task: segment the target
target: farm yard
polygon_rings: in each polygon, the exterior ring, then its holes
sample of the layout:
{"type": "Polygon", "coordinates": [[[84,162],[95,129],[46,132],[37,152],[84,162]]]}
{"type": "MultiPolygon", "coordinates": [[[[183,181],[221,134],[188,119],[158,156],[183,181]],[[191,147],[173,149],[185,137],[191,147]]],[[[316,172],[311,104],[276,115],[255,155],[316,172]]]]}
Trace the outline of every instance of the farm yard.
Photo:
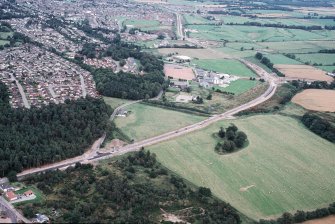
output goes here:
{"type": "Polygon", "coordinates": [[[293,118],[277,115],[258,115],[251,117],[219,122],[200,131],[183,136],[173,140],[149,147],[148,149],[156,154],[159,161],[170,169],[196,185],[209,187],[216,196],[226,201],[251,218],[258,219],[278,216],[287,211],[292,212],[298,210],[308,210],[323,207],[334,201],[333,187],[335,183],[333,165],[334,167],[335,145],[319,137],[306,129],[303,125],[293,118]],[[227,126],[232,123],[248,135],[249,143],[248,147],[238,152],[224,156],[218,156],[214,151],[216,141],[213,137],[213,133],[217,132],[221,126],[227,126]]]}
{"type": "Polygon", "coordinates": [[[243,77],[256,77],[256,74],[239,61],[230,59],[217,59],[207,60],[203,59],[205,60],[193,60],[192,63],[194,64],[198,67],[202,68],[206,70],[235,75],[243,77]]]}
{"type": "Polygon", "coordinates": [[[288,78],[302,79],[313,80],[325,81],[329,82],[333,81],[333,78],[325,74],[327,73],[317,68],[307,65],[282,65],[278,64],[274,66],[276,68],[284,74],[288,78]]]}
{"type": "Polygon", "coordinates": [[[145,139],[165,133],[188,125],[199,122],[207,118],[206,117],[189,114],[172,110],[164,109],[157,107],[137,103],[129,106],[124,109],[131,113],[126,117],[116,117],[115,122],[116,126],[121,129],[123,133],[127,135],[130,139],[134,139],[136,141],[145,139]]]}
{"type": "Polygon", "coordinates": [[[293,97],[292,102],[293,102],[309,110],[318,111],[331,112],[335,112],[335,90],[310,89],[308,89],[301,92],[299,93],[293,97]]]}

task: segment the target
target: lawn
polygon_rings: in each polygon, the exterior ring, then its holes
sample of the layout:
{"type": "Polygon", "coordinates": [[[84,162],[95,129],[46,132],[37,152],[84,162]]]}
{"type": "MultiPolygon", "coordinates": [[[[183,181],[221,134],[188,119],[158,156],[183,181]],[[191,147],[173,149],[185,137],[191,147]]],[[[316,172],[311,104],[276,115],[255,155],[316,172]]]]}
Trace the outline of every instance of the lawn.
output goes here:
{"type": "Polygon", "coordinates": [[[205,59],[201,60],[193,60],[192,63],[193,63],[199,67],[210,71],[215,71],[220,73],[224,73],[245,77],[256,77],[256,74],[255,74],[248,68],[243,64],[240,62],[236,60],[226,59],[205,59]]]}
{"type": "Polygon", "coordinates": [[[22,189],[15,192],[17,194],[22,194],[27,191],[29,190],[33,191],[36,196],[36,198],[32,200],[26,201],[16,203],[12,203],[16,205],[15,206],[23,205],[23,204],[40,202],[42,201],[44,197],[41,191],[36,188],[37,187],[30,186],[28,187],[23,187],[22,189]]]}
{"type": "Polygon", "coordinates": [[[235,94],[236,95],[238,95],[247,91],[251,89],[256,86],[256,85],[260,83],[257,81],[247,80],[243,79],[239,79],[229,84],[229,86],[224,88],[220,88],[224,91],[231,92],[235,94]]]}
{"type": "Polygon", "coordinates": [[[181,112],[174,111],[146,105],[142,104],[133,104],[126,108],[127,110],[132,112],[126,118],[122,117],[117,117],[115,120],[116,126],[121,129],[123,133],[127,135],[130,139],[134,139],[136,141],[141,140],[162,134],[191,124],[199,122],[207,118],[206,117],[198,116],[181,112]]]}
{"type": "Polygon", "coordinates": [[[286,211],[293,212],[297,210],[310,210],[327,206],[330,203],[335,201],[335,172],[334,168],[335,145],[323,139],[309,131],[298,121],[289,117],[278,115],[259,115],[236,120],[221,121],[202,130],[147,148],[156,154],[158,159],[162,164],[196,185],[209,187],[216,196],[231,204],[240,211],[252,218],[257,219],[278,216],[286,211]],[[217,141],[211,136],[222,126],[226,126],[232,122],[248,135],[249,143],[248,147],[231,155],[220,156],[213,151],[217,141]],[[253,186],[244,192],[241,187],[253,186]]]}

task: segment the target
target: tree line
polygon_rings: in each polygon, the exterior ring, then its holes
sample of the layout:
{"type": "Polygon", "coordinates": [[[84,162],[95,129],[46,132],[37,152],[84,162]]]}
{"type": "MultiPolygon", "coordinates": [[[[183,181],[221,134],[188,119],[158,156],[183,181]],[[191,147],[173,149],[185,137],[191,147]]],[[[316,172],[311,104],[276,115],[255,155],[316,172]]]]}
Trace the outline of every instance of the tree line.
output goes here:
{"type": "Polygon", "coordinates": [[[8,102],[8,88],[0,81],[0,176],[5,176],[11,171],[21,172],[24,169],[41,166],[48,163],[52,163],[83,154],[85,150],[97,139],[102,136],[109,127],[109,117],[112,112],[111,108],[105,104],[102,99],[87,98],[74,101],[66,100],[65,104],[51,104],[40,108],[34,107],[28,110],[24,108],[19,108],[15,109],[11,108],[8,102]]]}
{"type": "Polygon", "coordinates": [[[214,150],[220,154],[233,152],[244,147],[247,141],[247,136],[243,131],[239,131],[237,127],[233,124],[232,124],[227,128],[225,128],[221,127],[217,135],[219,136],[220,140],[217,144],[214,150]]]}
{"type": "Polygon", "coordinates": [[[60,216],[52,216],[47,213],[54,223],[131,223],[148,224],[161,222],[161,209],[173,213],[185,210],[182,219],[190,223],[237,224],[242,222],[236,210],[226,203],[213,198],[210,189],[203,187],[189,187],[182,178],[177,177],[156,161],[156,155],[142,149],[127,156],[105,165],[100,165],[95,168],[91,165],[85,165],[78,163],[73,167],[63,171],[50,171],[43,174],[35,175],[26,180],[26,184],[35,184],[48,197],[40,203],[27,204],[19,207],[28,218],[32,217],[43,208],[51,214],[51,210],[60,211],[60,216]]]}
{"type": "MultiPolygon", "coordinates": [[[[252,22],[248,21],[250,22],[238,23],[227,23],[227,25],[235,25],[250,26],[267,27],[279,28],[294,29],[299,29],[308,31],[315,30],[321,30],[324,28],[321,26],[315,25],[311,26],[295,25],[275,24],[277,23],[271,24],[273,23],[267,23],[263,24],[259,22],[252,22]]],[[[327,26],[327,29],[325,25],[325,29],[331,30],[334,27],[327,26]]]]}
{"type": "Polygon", "coordinates": [[[281,77],[285,77],[285,74],[284,74],[274,67],[273,68],[273,64],[270,59],[263,55],[262,53],[258,52],[257,52],[255,56],[256,59],[260,60],[260,62],[266,66],[279,76],[281,77]]]}

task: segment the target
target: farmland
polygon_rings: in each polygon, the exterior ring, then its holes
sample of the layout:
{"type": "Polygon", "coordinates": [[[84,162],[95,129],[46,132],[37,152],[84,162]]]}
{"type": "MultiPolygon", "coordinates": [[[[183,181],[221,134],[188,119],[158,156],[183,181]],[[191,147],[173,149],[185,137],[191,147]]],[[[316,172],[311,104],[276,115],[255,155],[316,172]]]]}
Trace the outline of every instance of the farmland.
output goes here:
{"type": "Polygon", "coordinates": [[[234,81],[230,83],[228,87],[222,88],[223,91],[231,92],[235,94],[236,95],[238,95],[247,91],[256,86],[256,85],[260,83],[257,81],[247,80],[243,79],[239,79],[239,80],[234,81]]]}
{"type": "Polygon", "coordinates": [[[133,26],[139,28],[150,27],[154,27],[159,26],[159,21],[153,20],[126,20],[122,23],[125,25],[133,26]]]}
{"type": "Polygon", "coordinates": [[[308,89],[298,94],[291,100],[295,103],[300,105],[307,109],[316,111],[335,112],[335,91],[333,90],[308,89]]]}
{"type": "Polygon", "coordinates": [[[209,49],[192,49],[174,48],[160,48],[162,49],[158,49],[158,51],[160,54],[167,55],[173,53],[177,53],[180,55],[185,55],[193,58],[204,59],[209,59],[224,58],[231,57],[227,54],[226,54],[216,51],[209,49]]]}
{"type": "Polygon", "coordinates": [[[151,137],[189,125],[198,122],[205,119],[207,117],[198,116],[175,111],[171,110],[164,109],[157,107],[150,106],[142,104],[135,104],[125,108],[131,113],[125,118],[119,117],[115,120],[116,126],[122,130],[130,139],[134,139],[136,141],[145,139],[151,137]]]}
{"type": "Polygon", "coordinates": [[[215,59],[211,60],[193,60],[192,63],[201,68],[211,71],[215,71],[217,72],[230,74],[245,77],[256,77],[256,74],[255,74],[243,64],[240,62],[236,60],[226,59],[220,59],[216,60],[215,59]]]}
{"type": "Polygon", "coordinates": [[[294,211],[298,209],[314,209],[318,207],[322,207],[335,200],[332,190],[335,183],[334,176],[335,172],[332,168],[334,164],[335,146],[331,143],[315,135],[306,129],[297,121],[288,117],[277,115],[259,115],[248,118],[244,118],[232,121],[223,121],[210,126],[203,130],[166,142],[147,148],[157,154],[158,160],[170,169],[196,185],[210,187],[213,193],[220,198],[230,203],[239,210],[254,219],[277,216],[286,211],[294,211]],[[236,153],[225,156],[218,156],[214,151],[216,140],[212,137],[213,133],[217,132],[220,126],[228,126],[232,122],[248,135],[249,143],[248,147],[236,153]],[[251,187],[244,192],[245,187],[251,187]]]}
{"type": "Polygon", "coordinates": [[[332,82],[333,78],[329,76],[323,71],[314,67],[307,65],[282,65],[278,64],[274,66],[286,76],[286,77],[299,79],[303,79],[316,80],[332,82]]]}
{"type": "Polygon", "coordinates": [[[314,64],[329,65],[334,65],[335,63],[335,54],[328,54],[318,53],[314,53],[312,54],[296,54],[296,58],[304,63],[314,64]]]}

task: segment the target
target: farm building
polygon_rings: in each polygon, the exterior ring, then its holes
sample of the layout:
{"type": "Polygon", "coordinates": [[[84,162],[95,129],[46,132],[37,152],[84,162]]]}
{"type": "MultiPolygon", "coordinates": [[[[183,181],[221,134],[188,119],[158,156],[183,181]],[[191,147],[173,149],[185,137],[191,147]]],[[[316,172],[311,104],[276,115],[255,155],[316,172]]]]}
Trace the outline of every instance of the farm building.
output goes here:
{"type": "Polygon", "coordinates": [[[12,191],[7,191],[5,195],[6,197],[9,201],[13,201],[18,199],[16,194],[12,191]]]}

